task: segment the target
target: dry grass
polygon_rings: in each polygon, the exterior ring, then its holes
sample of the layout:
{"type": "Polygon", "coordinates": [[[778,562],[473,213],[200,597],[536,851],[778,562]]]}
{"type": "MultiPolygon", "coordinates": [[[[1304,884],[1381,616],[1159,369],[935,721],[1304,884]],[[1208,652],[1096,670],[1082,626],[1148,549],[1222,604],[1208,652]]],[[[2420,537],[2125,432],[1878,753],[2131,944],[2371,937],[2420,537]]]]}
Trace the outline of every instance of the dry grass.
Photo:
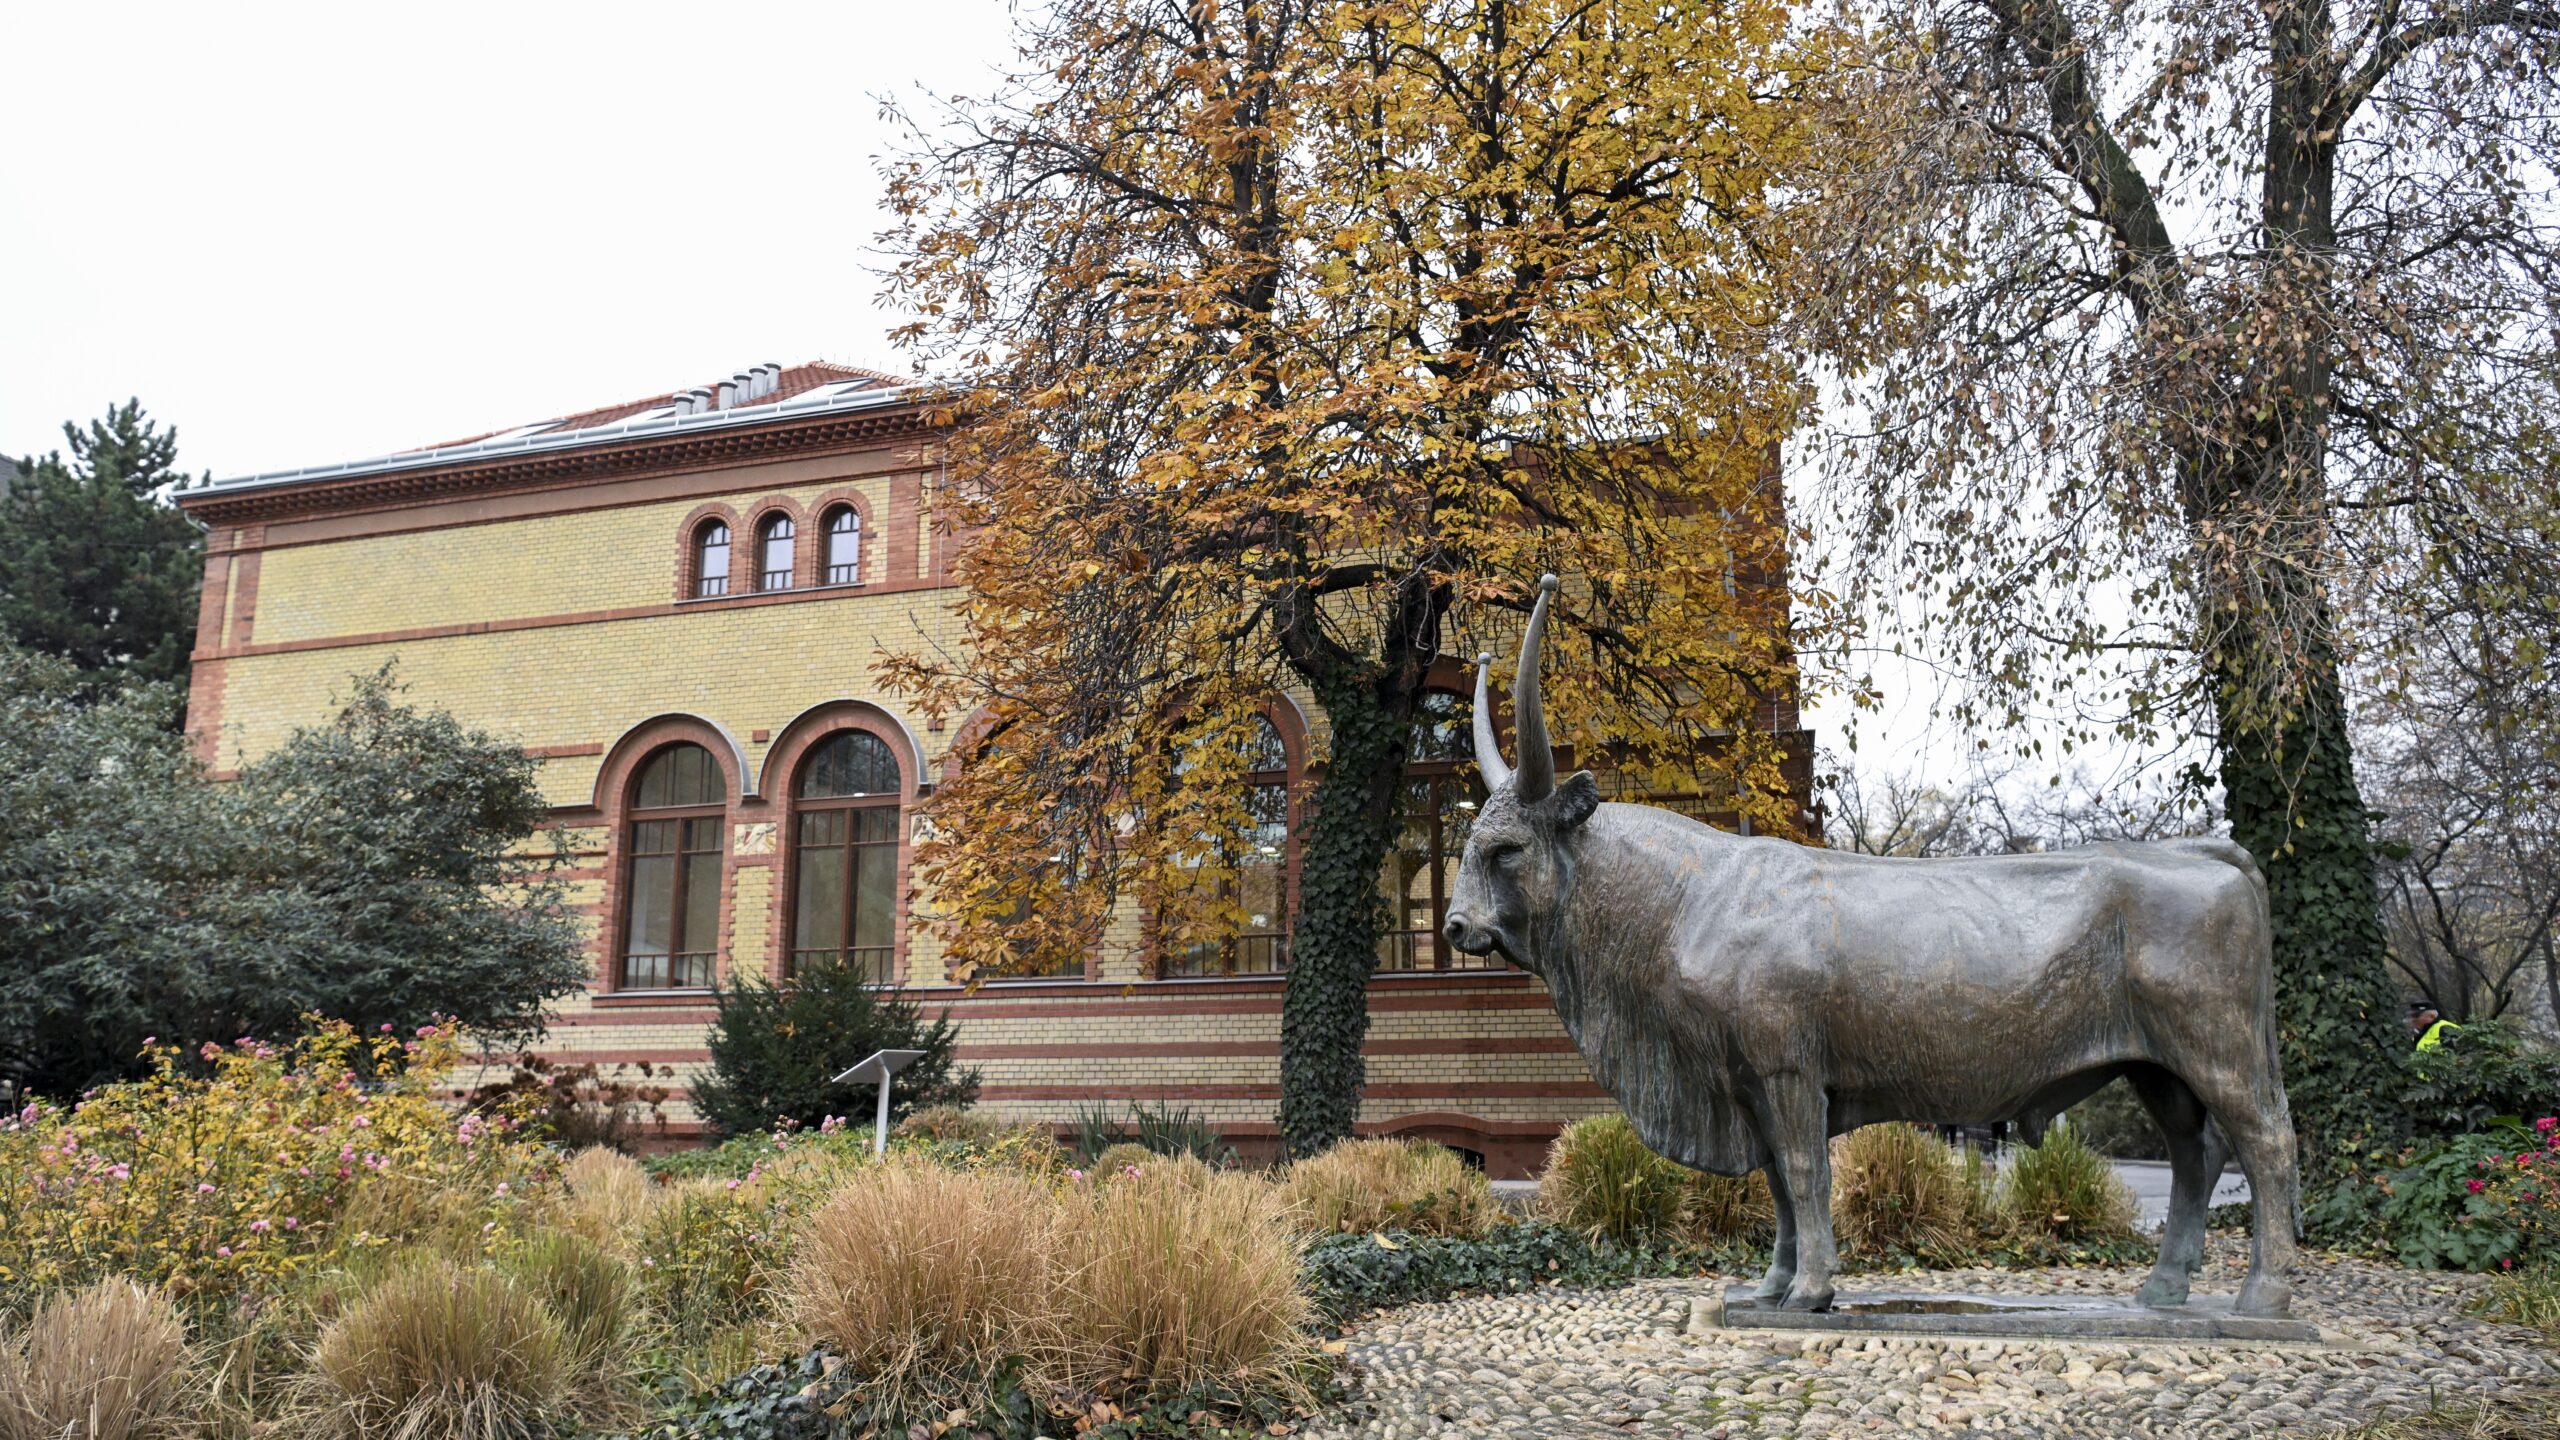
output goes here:
{"type": "Polygon", "coordinates": [[[870,1378],[875,1395],[896,1409],[920,1413],[972,1405],[1003,1360],[1035,1350],[1044,1337],[1048,1293],[1046,1228],[1055,1202],[1045,1188],[1020,1176],[996,1170],[961,1172],[935,1166],[891,1163],[859,1171],[812,1217],[785,1284],[788,1307],[799,1327],[870,1378]]]}
{"type": "Polygon", "coordinates": [[[1832,1202],[1836,1231],[1844,1247],[1873,1256],[1907,1256],[1926,1261],[1956,1261],[1973,1251],[1974,1191],[1951,1147],[1913,1126],[1897,1122],[1867,1126],[1834,1140],[1832,1202]]]}
{"type": "Polygon", "coordinates": [[[396,1272],[371,1289],[323,1332],[312,1356],[313,1381],[320,1400],[306,1420],[319,1433],[360,1436],[368,1440],[525,1440],[552,1430],[573,1389],[572,1347],[559,1322],[528,1289],[493,1269],[464,1269],[439,1259],[396,1272]]]}
{"type": "Polygon", "coordinates": [[[544,1304],[558,1322],[570,1349],[570,1361],[582,1375],[620,1368],[625,1358],[622,1344],[640,1306],[637,1285],[630,1266],[624,1260],[576,1232],[556,1230],[537,1233],[505,1259],[505,1269],[544,1304]]]}
{"type": "Polygon", "coordinates": [[[662,1199],[660,1189],[633,1158],[605,1147],[591,1147],[577,1153],[564,1166],[561,1176],[565,1196],[562,1221],[573,1231],[602,1246],[613,1248],[627,1242],[662,1199]]]}
{"type": "Polygon", "coordinates": [[[2070,1124],[2057,1122],[2048,1129],[2041,1145],[2014,1148],[2000,1176],[2000,1198],[2008,1220],[2022,1229],[2064,1240],[2106,1239],[2132,1236],[2137,1213],[2136,1201],[2109,1159],[2086,1145],[2070,1124]]]}
{"type": "Polygon", "coordinates": [[[0,1440],[151,1440],[179,1433],[188,1422],[185,1385],[189,1370],[184,1322],[164,1297],[120,1277],[50,1296],[37,1307],[23,1336],[0,1335],[0,1440]]]}
{"type": "Polygon", "coordinates": [[[1710,1245],[1733,1243],[1765,1243],[1774,1237],[1774,1199],[1764,1176],[1757,1171],[1736,1178],[1689,1170],[1685,1177],[1688,1228],[1691,1237],[1710,1245]]]}
{"type": "Polygon", "coordinates": [[[1053,1261],[1051,1343],[1043,1349],[1043,1377],[1077,1395],[1169,1392],[1207,1383],[1262,1390],[1290,1385],[1312,1348],[1306,1330],[1308,1303],[1298,1284],[1298,1248],[1282,1198],[1259,1179],[1160,1162],[1141,1173],[1064,1198],[1050,1238],[1053,1261]]]}
{"type": "Polygon", "coordinates": [[[1625,1116],[1612,1113],[1581,1119],[1565,1129],[1550,1150],[1540,1184],[1537,1207],[1543,1216],[1596,1242],[1605,1240],[1624,1246],[1668,1243],[1687,1236],[1691,1220],[1690,1171],[1650,1151],[1625,1116]]]}
{"type": "Polygon", "coordinates": [[[1484,1173],[1471,1169],[1454,1150],[1426,1142],[1385,1139],[1353,1139],[1290,1166],[1281,1185],[1300,1226],[1318,1233],[1363,1232],[1394,1228],[1429,1235],[1478,1236],[1504,1220],[1484,1173]]]}
{"type": "Polygon", "coordinates": [[[2495,1399],[2477,1404],[2463,1404],[2369,1422],[2346,1431],[2334,1432],[2329,1440],[2546,1440],[2560,1433],[2560,1389],[2536,1385],[2503,1389],[2495,1399]]]}

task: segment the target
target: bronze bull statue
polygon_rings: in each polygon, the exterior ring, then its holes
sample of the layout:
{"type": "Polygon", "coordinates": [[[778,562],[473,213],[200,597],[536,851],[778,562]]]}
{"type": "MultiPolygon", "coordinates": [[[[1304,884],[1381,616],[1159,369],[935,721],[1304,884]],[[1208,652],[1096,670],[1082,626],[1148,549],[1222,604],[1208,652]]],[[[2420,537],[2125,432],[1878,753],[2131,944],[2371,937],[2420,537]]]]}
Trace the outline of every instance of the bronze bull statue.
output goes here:
{"type": "Polygon", "coordinates": [[[1730,834],[1661,808],[1603,802],[1589,771],[1557,781],[1539,698],[1539,649],[1555,579],[1549,576],[1526,628],[1515,686],[1517,770],[1499,756],[1480,656],[1474,719],[1477,758],[1490,790],[1467,842],[1444,926],[1450,943],[1471,955],[1497,952],[1543,978],[1580,1053],[1650,1146],[1668,1159],[1720,1175],[1764,1171],[1776,1203],[1776,1250],[1758,1295],[1797,1311],[1828,1307],[1835,1273],[1828,1140],[1882,1120],[1971,1124],[2050,1116],[2122,1075],[2167,1137],[2174,1170],[2172,1203],[2157,1265],[2139,1294],[2144,1305],[2182,1305],[2201,1259],[2208,1198],[2229,1150],[2240,1158],[2255,1197],[2252,1262],[2234,1308],[2244,1316],[2287,1313],[2298,1185],[2294,1136],[2276,1054],[2269,911],[2263,877],[2241,847],[2218,839],[2106,844],[2048,853],[1953,859],[1889,859],[1730,834]]]}

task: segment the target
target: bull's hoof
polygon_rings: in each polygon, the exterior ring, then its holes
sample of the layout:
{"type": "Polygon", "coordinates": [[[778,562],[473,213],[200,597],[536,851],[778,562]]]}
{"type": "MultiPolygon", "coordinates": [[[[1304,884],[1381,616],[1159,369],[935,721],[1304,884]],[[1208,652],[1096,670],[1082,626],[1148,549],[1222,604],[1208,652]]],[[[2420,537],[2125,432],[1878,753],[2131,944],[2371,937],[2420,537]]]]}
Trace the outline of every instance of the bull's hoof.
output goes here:
{"type": "Polygon", "coordinates": [[[1829,1309],[1832,1303],[1834,1292],[1832,1287],[1826,1285],[1819,1288],[1795,1288],[1787,1295],[1781,1308],[1788,1311],[1815,1312],[1829,1309]]]}
{"type": "Polygon", "coordinates": [[[2246,1279],[2234,1303],[2235,1315],[2256,1318],[2283,1318],[2290,1314],[2290,1283],[2278,1278],[2253,1276],[2246,1279]]]}
{"type": "Polygon", "coordinates": [[[1787,1294],[1793,1283],[1793,1272],[1773,1270],[1766,1274],[1754,1292],[1754,1299],[1764,1302],[1778,1301],[1787,1294]]]}
{"type": "Polygon", "coordinates": [[[2173,1274],[2155,1271],[2148,1279],[2135,1298],[2139,1305],[2152,1308],[2173,1308],[2185,1305],[2190,1297],[2190,1280],[2183,1271],[2173,1274]]]}

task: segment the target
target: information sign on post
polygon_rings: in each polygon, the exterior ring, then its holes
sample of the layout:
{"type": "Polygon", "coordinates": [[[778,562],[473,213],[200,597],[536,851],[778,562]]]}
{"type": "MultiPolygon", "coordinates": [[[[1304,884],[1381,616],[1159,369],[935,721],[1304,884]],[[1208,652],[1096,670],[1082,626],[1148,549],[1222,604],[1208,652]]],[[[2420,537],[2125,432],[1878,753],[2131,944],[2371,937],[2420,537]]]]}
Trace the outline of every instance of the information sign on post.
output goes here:
{"type": "Polygon", "coordinates": [[[884,1154],[889,1113],[891,1080],[896,1073],[924,1057],[925,1052],[916,1050],[885,1049],[874,1053],[835,1077],[835,1083],[842,1084],[876,1080],[879,1086],[875,1130],[875,1156],[884,1154]]]}

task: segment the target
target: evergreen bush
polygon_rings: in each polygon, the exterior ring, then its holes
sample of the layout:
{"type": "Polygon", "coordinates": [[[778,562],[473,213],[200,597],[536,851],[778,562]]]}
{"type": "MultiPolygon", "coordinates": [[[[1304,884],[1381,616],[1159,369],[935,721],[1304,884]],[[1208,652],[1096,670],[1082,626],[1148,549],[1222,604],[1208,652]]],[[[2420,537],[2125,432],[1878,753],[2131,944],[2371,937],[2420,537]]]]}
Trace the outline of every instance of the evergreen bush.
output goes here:
{"type": "Polygon", "coordinates": [[[955,1065],[956,1034],[947,1016],[925,1021],[913,1000],[873,985],[866,972],[835,963],[802,966],[780,986],[752,976],[715,991],[716,1016],[705,1041],[712,1069],[694,1083],[690,1097],[697,1111],[723,1135],[739,1136],[777,1126],[817,1129],[827,1118],[866,1119],[873,1114],[876,1083],[837,1084],[833,1077],[878,1049],[907,1049],[923,1051],[925,1056],[898,1074],[892,1085],[892,1123],[922,1107],[974,1103],[978,1072],[955,1065]]]}

